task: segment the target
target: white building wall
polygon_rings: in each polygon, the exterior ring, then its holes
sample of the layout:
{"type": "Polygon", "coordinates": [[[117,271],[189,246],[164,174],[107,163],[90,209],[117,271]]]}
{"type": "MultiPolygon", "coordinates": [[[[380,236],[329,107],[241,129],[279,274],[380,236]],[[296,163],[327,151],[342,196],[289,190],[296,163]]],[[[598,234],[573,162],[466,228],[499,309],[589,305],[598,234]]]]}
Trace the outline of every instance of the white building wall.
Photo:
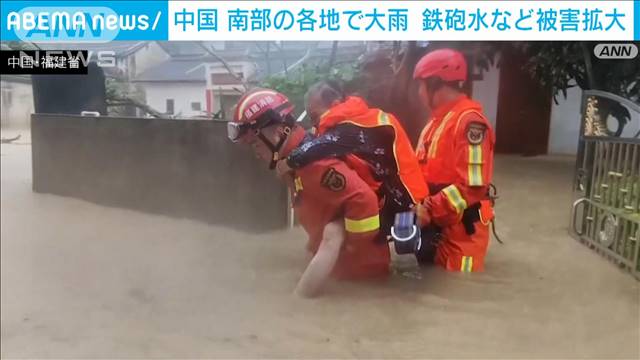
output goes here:
{"type": "Polygon", "coordinates": [[[21,129],[30,128],[30,115],[34,112],[33,95],[31,83],[25,83],[2,80],[0,83],[1,92],[0,97],[1,102],[0,105],[0,123],[2,128],[21,129]]]}
{"type": "MultiPolygon", "coordinates": [[[[582,92],[580,88],[575,87],[568,90],[567,98],[566,99],[561,95],[557,98],[558,104],[552,101],[552,106],[550,118],[550,129],[548,147],[548,153],[553,154],[565,154],[576,155],[580,125],[580,117],[579,113],[580,109],[582,92]]],[[[487,71],[483,73],[483,79],[473,83],[473,98],[483,104],[484,111],[490,121],[495,129],[497,116],[499,86],[500,78],[500,69],[494,66],[487,71]]]]}
{"type": "Polygon", "coordinates": [[[577,152],[581,119],[580,118],[580,111],[582,91],[579,87],[568,88],[566,100],[561,93],[557,98],[558,104],[552,101],[549,142],[548,151],[551,154],[570,154],[575,155],[577,152]]]}
{"type": "Polygon", "coordinates": [[[500,76],[500,70],[494,65],[482,74],[483,78],[482,80],[478,80],[473,82],[472,90],[474,99],[482,104],[484,112],[495,129],[497,113],[498,95],[500,76]]]}
{"type": "Polygon", "coordinates": [[[145,90],[146,96],[146,103],[157,111],[166,112],[166,99],[174,99],[174,114],[178,117],[187,117],[201,115],[206,108],[205,89],[204,81],[201,83],[181,83],[177,84],[167,83],[140,83],[140,86],[145,90]],[[191,102],[200,102],[201,111],[193,111],[191,108],[191,102]]]}

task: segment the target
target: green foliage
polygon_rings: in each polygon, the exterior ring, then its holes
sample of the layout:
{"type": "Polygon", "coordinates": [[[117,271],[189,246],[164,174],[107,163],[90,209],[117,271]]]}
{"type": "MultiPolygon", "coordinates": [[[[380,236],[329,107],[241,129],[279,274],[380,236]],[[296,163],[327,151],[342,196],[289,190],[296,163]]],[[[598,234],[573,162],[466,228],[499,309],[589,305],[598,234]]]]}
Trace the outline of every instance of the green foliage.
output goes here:
{"type": "Polygon", "coordinates": [[[144,101],[143,92],[138,89],[134,87],[129,83],[112,78],[107,78],[105,86],[106,86],[106,101],[113,101],[127,99],[132,99],[140,101],[144,101]]]}
{"type": "MultiPolygon", "coordinates": [[[[566,99],[568,89],[576,86],[584,90],[600,90],[621,96],[640,104],[640,58],[625,60],[604,60],[596,58],[594,54],[595,42],[574,42],[505,42],[501,43],[487,42],[478,42],[471,45],[475,48],[476,64],[482,67],[493,60],[496,54],[506,51],[519,53],[526,59],[525,68],[534,80],[538,81],[540,85],[550,90],[556,103],[560,94],[566,99]]],[[[616,119],[618,123],[617,129],[609,130],[610,136],[620,136],[624,127],[630,120],[631,116],[627,108],[615,101],[601,98],[598,104],[598,111],[602,119],[606,119],[610,116],[616,119]]]]}
{"type": "Polygon", "coordinates": [[[525,54],[529,59],[526,66],[533,78],[538,80],[541,85],[551,88],[554,95],[562,94],[566,97],[567,89],[574,86],[579,86],[582,90],[593,89],[606,91],[629,99],[636,102],[640,102],[640,59],[622,60],[607,60],[597,59],[594,55],[594,48],[597,43],[581,42],[529,42],[525,43],[513,43],[514,47],[525,54]]]}
{"type": "Polygon", "coordinates": [[[322,80],[335,80],[341,82],[346,89],[351,89],[357,84],[358,70],[355,64],[342,64],[329,68],[325,65],[314,65],[304,64],[283,75],[276,75],[265,78],[259,86],[278,91],[286,95],[295,104],[298,114],[304,109],[304,96],[309,87],[315,83],[322,80]]]}
{"type": "Polygon", "coordinates": [[[107,103],[110,104],[108,110],[110,115],[117,116],[119,115],[124,116],[135,116],[135,111],[130,107],[135,103],[144,104],[144,94],[141,89],[139,89],[127,82],[112,78],[106,78],[105,82],[106,98],[107,103]]]}

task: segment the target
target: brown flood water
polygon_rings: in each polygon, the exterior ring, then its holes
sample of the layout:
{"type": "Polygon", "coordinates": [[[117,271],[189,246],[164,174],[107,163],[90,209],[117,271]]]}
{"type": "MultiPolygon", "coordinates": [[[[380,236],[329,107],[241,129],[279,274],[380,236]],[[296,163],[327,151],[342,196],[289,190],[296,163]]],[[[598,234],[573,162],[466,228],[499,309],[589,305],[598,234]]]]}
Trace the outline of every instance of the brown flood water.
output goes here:
{"type": "Polygon", "coordinates": [[[499,156],[495,175],[501,198],[497,209],[499,230],[506,244],[492,243],[484,274],[450,274],[436,269],[416,270],[411,259],[395,259],[396,275],[380,283],[331,283],[325,296],[312,300],[300,300],[291,293],[305,265],[304,234],[300,229],[258,236],[201,223],[105,207],[78,200],[31,192],[29,145],[1,145],[1,354],[3,358],[143,358],[147,357],[302,358],[640,358],[640,285],[636,280],[568,236],[567,229],[571,192],[572,159],[559,157],[525,158],[499,156]]]}

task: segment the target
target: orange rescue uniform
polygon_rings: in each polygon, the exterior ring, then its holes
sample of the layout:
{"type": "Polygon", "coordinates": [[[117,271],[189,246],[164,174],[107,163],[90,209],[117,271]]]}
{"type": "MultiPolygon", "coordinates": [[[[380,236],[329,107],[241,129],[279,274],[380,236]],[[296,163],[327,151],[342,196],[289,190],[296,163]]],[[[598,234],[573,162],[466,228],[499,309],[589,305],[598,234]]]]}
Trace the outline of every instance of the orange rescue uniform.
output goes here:
{"type": "MultiPolygon", "coordinates": [[[[394,116],[376,108],[369,108],[364,99],[356,96],[350,96],[343,102],[334,106],[322,115],[318,127],[318,133],[321,135],[339,124],[350,124],[364,128],[385,128],[390,130],[389,134],[392,139],[391,146],[393,154],[387,154],[393,161],[394,169],[389,169],[392,173],[387,176],[400,184],[403,188],[401,192],[408,194],[413,204],[419,203],[429,194],[423,178],[411,143],[402,126],[394,116]]],[[[359,173],[364,180],[375,190],[380,186],[380,182],[371,178],[370,169],[367,169],[360,157],[351,155],[346,157],[346,162],[359,173]]]]}
{"type": "Polygon", "coordinates": [[[309,237],[307,248],[315,254],[322,240],[324,227],[329,223],[336,220],[344,221],[346,237],[337,262],[331,275],[340,279],[359,279],[383,276],[389,274],[390,252],[386,242],[377,241],[380,225],[378,198],[371,189],[357,174],[342,161],[334,158],[330,158],[313,162],[295,171],[290,187],[293,195],[293,207],[299,223],[303,226],[309,237]]]}
{"type": "Polygon", "coordinates": [[[484,270],[484,259],[489,243],[489,223],[493,217],[493,211],[488,200],[488,188],[492,179],[495,136],[490,123],[482,113],[481,105],[461,94],[459,98],[434,110],[431,118],[421,133],[416,151],[426,181],[432,194],[427,200],[432,222],[442,228],[442,239],[437,248],[434,262],[448,270],[466,272],[484,270]],[[463,215],[467,209],[479,212],[480,220],[474,223],[475,234],[468,234],[462,221],[463,215]],[[474,209],[480,204],[480,209],[474,209]]]}

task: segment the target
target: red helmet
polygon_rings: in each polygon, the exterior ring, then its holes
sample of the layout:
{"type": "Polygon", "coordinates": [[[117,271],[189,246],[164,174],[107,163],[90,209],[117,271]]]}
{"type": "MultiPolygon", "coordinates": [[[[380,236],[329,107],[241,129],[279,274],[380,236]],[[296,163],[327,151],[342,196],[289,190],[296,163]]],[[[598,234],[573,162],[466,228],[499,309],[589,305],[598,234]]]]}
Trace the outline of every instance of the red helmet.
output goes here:
{"type": "Polygon", "coordinates": [[[453,81],[466,81],[467,77],[467,65],[464,56],[458,51],[451,49],[439,49],[428,53],[419,60],[415,67],[413,77],[415,79],[426,79],[432,77],[437,77],[446,82],[453,81]]]}
{"type": "Polygon", "coordinates": [[[259,88],[255,88],[243,95],[236,105],[233,120],[228,123],[228,135],[231,140],[235,142],[237,141],[250,130],[257,130],[266,127],[275,123],[288,123],[292,113],[294,106],[286,96],[274,90],[259,88]]]}

